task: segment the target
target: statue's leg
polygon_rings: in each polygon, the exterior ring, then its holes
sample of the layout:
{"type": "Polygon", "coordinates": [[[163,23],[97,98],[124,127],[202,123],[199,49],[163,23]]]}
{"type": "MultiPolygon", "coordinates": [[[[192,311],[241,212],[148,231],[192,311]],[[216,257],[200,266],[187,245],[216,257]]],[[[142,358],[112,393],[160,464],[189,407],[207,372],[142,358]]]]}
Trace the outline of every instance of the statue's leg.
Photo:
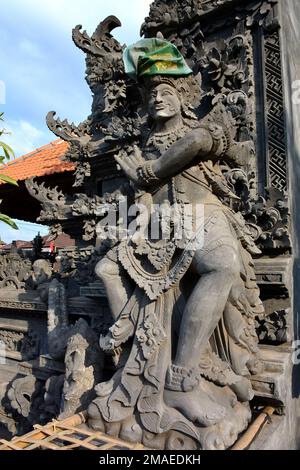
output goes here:
{"type": "Polygon", "coordinates": [[[232,246],[221,246],[205,254],[201,250],[195,254],[193,262],[192,269],[201,277],[188,300],[182,319],[176,357],[173,364],[190,369],[198,366],[200,354],[205,350],[209,339],[213,333],[222,315],[226,305],[231,288],[240,274],[240,265],[237,250],[232,246]]]}
{"type": "Polygon", "coordinates": [[[214,384],[208,386],[205,381],[201,379],[197,372],[201,353],[207,348],[208,342],[216,327],[223,313],[231,289],[240,273],[240,266],[234,239],[231,245],[225,246],[219,246],[212,251],[206,253],[201,250],[195,254],[192,268],[200,277],[186,305],[180,327],[180,332],[175,361],[167,379],[167,388],[164,395],[166,404],[179,410],[190,420],[205,426],[210,426],[223,420],[234,403],[234,398],[229,395],[227,399],[224,394],[224,403],[220,404],[214,398],[214,384]]]}
{"type": "Polygon", "coordinates": [[[96,274],[102,281],[105,287],[110,309],[114,320],[116,320],[127,303],[133,292],[134,288],[131,281],[118,263],[108,258],[104,258],[98,262],[95,269],[96,274]]]}

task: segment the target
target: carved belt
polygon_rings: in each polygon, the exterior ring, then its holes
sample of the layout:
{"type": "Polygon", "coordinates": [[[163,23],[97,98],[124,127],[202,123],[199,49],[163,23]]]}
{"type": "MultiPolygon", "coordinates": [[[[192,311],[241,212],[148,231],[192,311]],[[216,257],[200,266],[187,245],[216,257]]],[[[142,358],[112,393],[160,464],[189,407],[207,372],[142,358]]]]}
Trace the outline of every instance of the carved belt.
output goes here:
{"type": "MultiPolygon", "coordinates": [[[[182,250],[177,250],[177,256],[175,252],[172,260],[173,264],[172,268],[168,270],[168,266],[157,272],[150,272],[145,269],[142,264],[142,260],[137,258],[137,249],[131,240],[125,240],[121,242],[118,248],[118,257],[121,264],[138,286],[145,291],[150,300],[155,300],[164,292],[178,284],[187,271],[191,264],[196,250],[194,241],[196,240],[197,236],[196,234],[195,239],[186,244],[186,248],[182,250]]],[[[207,231],[211,225],[213,226],[218,216],[214,212],[206,221],[204,226],[207,231]]]]}

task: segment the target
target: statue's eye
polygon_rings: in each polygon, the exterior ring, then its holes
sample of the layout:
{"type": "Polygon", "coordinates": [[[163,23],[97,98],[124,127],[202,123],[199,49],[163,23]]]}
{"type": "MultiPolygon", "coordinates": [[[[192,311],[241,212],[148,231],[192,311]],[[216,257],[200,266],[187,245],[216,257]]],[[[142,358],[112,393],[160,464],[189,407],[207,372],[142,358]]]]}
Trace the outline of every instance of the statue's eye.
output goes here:
{"type": "Polygon", "coordinates": [[[172,92],[168,91],[169,90],[164,90],[162,93],[163,96],[172,96],[173,95],[172,92]]]}

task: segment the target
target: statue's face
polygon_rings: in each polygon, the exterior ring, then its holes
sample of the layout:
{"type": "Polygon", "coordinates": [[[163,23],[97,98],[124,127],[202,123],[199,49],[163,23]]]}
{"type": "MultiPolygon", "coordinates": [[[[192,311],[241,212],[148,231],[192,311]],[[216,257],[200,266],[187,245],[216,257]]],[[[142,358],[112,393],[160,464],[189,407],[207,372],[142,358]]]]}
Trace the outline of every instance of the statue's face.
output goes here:
{"type": "Polygon", "coordinates": [[[177,92],[173,87],[167,84],[162,83],[153,88],[150,92],[149,95],[148,111],[151,117],[155,120],[166,120],[171,118],[181,113],[181,102],[177,92]]]}

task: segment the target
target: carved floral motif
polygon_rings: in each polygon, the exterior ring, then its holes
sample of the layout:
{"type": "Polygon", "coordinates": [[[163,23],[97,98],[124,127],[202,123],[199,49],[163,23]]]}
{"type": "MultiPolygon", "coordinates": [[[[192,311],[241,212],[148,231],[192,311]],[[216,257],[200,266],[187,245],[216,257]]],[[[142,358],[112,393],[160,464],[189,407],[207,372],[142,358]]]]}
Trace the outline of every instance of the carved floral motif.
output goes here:
{"type": "Polygon", "coordinates": [[[288,323],[288,313],[285,309],[280,311],[274,312],[266,317],[262,318],[257,318],[256,322],[257,322],[256,328],[260,341],[264,344],[279,344],[286,343],[287,339],[288,323]]]}
{"type": "Polygon", "coordinates": [[[32,268],[31,261],[27,259],[16,253],[11,253],[0,256],[0,288],[21,289],[25,287],[25,281],[29,278],[30,274],[32,268]]]}
{"type": "Polygon", "coordinates": [[[5,350],[8,352],[17,352],[21,354],[24,360],[29,360],[37,357],[39,353],[39,343],[40,341],[38,336],[35,332],[31,331],[27,333],[6,330],[0,329],[0,340],[5,346],[5,350]]]}

